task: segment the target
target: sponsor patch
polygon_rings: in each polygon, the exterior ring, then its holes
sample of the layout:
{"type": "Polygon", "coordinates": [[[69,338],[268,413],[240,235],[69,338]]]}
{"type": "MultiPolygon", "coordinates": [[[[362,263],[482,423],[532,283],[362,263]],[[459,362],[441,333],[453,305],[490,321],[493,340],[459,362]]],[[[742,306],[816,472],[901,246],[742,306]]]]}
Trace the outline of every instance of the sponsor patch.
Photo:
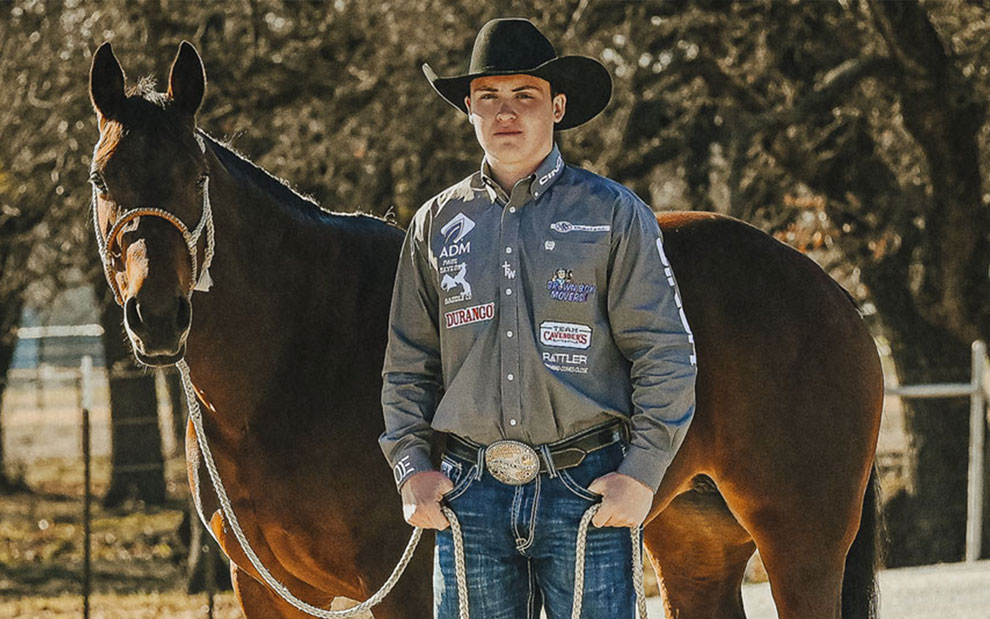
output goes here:
{"type": "Polygon", "coordinates": [[[588,355],[569,353],[558,353],[542,352],[543,365],[552,371],[560,372],[586,374],[588,370],[587,364],[588,360],[588,355]]]}
{"type": "Polygon", "coordinates": [[[594,293],[596,288],[594,284],[573,282],[572,271],[567,269],[557,269],[552,277],[547,283],[547,289],[550,293],[551,298],[558,301],[575,302],[586,302],[590,296],[594,293]]]}
{"type": "Polygon", "coordinates": [[[555,241],[551,240],[546,240],[544,244],[545,249],[548,251],[552,251],[555,247],[555,241]]]}
{"type": "Polygon", "coordinates": [[[444,237],[446,243],[458,243],[475,227],[475,223],[463,213],[459,213],[440,229],[441,233],[444,237]]]}
{"type": "Polygon", "coordinates": [[[545,321],[540,324],[540,340],[542,344],[549,346],[582,349],[587,349],[591,346],[592,329],[588,326],[581,324],[545,321]]]}
{"type": "Polygon", "coordinates": [[[559,233],[580,232],[606,232],[610,230],[610,225],[592,225],[576,224],[566,221],[559,221],[551,224],[550,228],[559,233]]]}
{"type": "Polygon", "coordinates": [[[444,314],[445,322],[445,327],[449,329],[469,324],[490,320],[494,317],[494,301],[488,303],[450,311],[444,314]]]}
{"type": "Polygon", "coordinates": [[[443,275],[441,281],[441,287],[443,291],[450,292],[458,288],[462,289],[460,293],[444,299],[444,303],[448,304],[470,300],[472,297],[472,288],[466,277],[466,263],[460,263],[456,272],[452,276],[449,272],[443,275]]]}
{"type": "Polygon", "coordinates": [[[475,227],[475,223],[463,213],[459,213],[440,229],[444,239],[444,245],[439,253],[438,258],[443,261],[469,253],[471,249],[471,245],[470,241],[463,241],[466,235],[475,227]]]}

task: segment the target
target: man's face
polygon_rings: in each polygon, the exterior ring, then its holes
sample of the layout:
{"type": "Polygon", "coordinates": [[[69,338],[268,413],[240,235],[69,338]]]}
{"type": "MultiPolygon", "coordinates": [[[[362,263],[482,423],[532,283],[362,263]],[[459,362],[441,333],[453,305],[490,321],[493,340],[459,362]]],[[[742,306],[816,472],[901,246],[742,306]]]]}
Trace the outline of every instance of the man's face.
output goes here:
{"type": "Polygon", "coordinates": [[[535,169],[546,156],[552,147],[554,123],[564,116],[566,96],[561,94],[551,97],[550,83],[545,80],[527,75],[479,77],[471,82],[470,93],[466,100],[471,121],[475,128],[476,136],[492,166],[517,169],[531,167],[535,169]]]}

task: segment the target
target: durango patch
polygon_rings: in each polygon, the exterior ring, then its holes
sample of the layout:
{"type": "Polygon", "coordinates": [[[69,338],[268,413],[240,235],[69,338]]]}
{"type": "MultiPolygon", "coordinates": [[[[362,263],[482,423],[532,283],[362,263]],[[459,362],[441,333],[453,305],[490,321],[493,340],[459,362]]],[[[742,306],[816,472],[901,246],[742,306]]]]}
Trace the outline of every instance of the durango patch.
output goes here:
{"type": "Polygon", "coordinates": [[[449,311],[444,314],[445,322],[445,327],[449,329],[469,324],[490,320],[494,317],[494,301],[488,303],[449,311]]]}

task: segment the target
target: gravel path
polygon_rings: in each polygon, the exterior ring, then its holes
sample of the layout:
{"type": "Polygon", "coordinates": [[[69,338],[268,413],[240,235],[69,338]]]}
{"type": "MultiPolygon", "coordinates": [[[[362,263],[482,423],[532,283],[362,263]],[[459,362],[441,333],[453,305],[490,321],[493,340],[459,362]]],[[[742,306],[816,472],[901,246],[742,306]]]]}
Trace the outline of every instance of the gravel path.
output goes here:
{"type": "MultiPolygon", "coordinates": [[[[880,619],[990,619],[990,561],[981,561],[973,564],[945,564],[882,571],[880,575],[880,619]]],[[[769,583],[744,585],[743,597],[748,619],[777,619],[777,614],[771,598],[769,583]]],[[[649,611],[651,619],[658,619],[663,617],[658,597],[649,600],[649,611]]]]}

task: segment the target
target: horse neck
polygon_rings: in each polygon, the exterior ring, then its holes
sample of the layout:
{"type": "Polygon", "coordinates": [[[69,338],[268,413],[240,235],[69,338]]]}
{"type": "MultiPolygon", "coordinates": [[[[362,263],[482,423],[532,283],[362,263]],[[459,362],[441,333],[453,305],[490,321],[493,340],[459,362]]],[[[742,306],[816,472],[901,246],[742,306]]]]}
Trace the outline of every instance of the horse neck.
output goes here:
{"type": "MultiPolygon", "coordinates": [[[[193,295],[194,317],[187,353],[194,383],[213,406],[212,418],[231,429],[268,424],[266,417],[277,416],[283,422],[293,414],[310,423],[307,407],[313,407],[315,393],[335,388],[334,401],[346,402],[363,397],[353,392],[359,385],[332,379],[342,374],[334,362],[333,350],[354,351],[356,334],[343,327],[346,316],[356,310],[356,302],[346,294],[328,294],[342,285],[339,264],[348,231],[305,221],[241,175],[231,173],[216,158],[211,158],[210,187],[216,234],[215,256],[210,270],[214,285],[210,291],[193,295]],[[317,368],[300,364],[324,346],[317,368]]],[[[348,409],[339,415],[353,414],[348,409]]]]}

